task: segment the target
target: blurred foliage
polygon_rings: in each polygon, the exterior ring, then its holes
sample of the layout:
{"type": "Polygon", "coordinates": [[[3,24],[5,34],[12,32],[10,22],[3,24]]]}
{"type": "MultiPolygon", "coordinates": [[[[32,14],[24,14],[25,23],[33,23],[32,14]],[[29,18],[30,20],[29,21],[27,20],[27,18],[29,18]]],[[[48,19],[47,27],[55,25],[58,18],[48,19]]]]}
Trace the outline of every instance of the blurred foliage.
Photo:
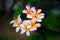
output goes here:
{"type": "Polygon", "coordinates": [[[31,35],[28,39],[29,40],[38,40],[36,39],[37,35],[35,34],[31,35]]]}
{"type": "Polygon", "coordinates": [[[34,34],[30,36],[29,36],[27,40],[46,40],[46,37],[44,33],[43,35],[42,31],[40,34],[34,34]]]}
{"type": "Polygon", "coordinates": [[[54,31],[57,31],[59,23],[58,19],[58,15],[54,14],[52,14],[50,15],[45,17],[45,18],[42,23],[46,28],[54,31]]]}
{"type": "Polygon", "coordinates": [[[23,6],[17,9],[16,10],[14,14],[14,16],[16,19],[19,14],[21,15],[22,14],[22,10],[25,8],[23,6]]]}
{"type": "Polygon", "coordinates": [[[42,32],[46,35],[46,39],[49,40],[54,40],[54,38],[60,36],[60,33],[59,32],[46,29],[42,30],[42,32]]]}
{"type": "Polygon", "coordinates": [[[54,38],[60,36],[60,33],[55,31],[47,30],[49,29],[47,29],[41,30],[44,32],[39,34],[38,35],[34,34],[30,36],[29,36],[27,40],[54,40],[54,38]]]}

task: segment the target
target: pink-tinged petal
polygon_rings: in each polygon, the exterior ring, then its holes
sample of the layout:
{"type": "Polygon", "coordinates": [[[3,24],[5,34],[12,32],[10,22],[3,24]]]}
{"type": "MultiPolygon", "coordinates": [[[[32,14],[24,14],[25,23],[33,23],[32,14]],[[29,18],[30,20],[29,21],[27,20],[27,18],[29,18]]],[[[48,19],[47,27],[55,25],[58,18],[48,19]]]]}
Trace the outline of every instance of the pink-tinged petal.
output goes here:
{"type": "Polygon", "coordinates": [[[26,5],[26,9],[30,9],[30,6],[26,5]]]}
{"type": "Polygon", "coordinates": [[[31,20],[26,20],[27,22],[31,22],[31,20]]]}
{"type": "Polygon", "coordinates": [[[26,30],[21,30],[21,34],[23,34],[25,31],[26,30]]]}
{"type": "Polygon", "coordinates": [[[25,20],[24,19],[23,24],[28,25],[28,23],[32,22],[30,21],[32,20],[25,20]]]}
{"type": "Polygon", "coordinates": [[[34,26],[32,29],[35,30],[34,26]]]}
{"type": "Polygon", "coordinates": [[[11,24],[15,22],[13,19],[10,23],[11,24]]]}
{"type": "Polygon", "coordinates": [[[35,7],[32,7],[31,9],[35,14],[36,10],[35,7]]]}
{"type": "Polygon", "coordinates": [[[34,28],[34,30],[37,30],[37,28],[34,28]]]}
{"type": "Polygon", "coordinates": [[[37,13],[39,13],[43,10],[40,9],[38,9],[37,13]]]}
{"type": "Polygon", "coordinates": [[[24,25],[28,25],[30,21],[31,20],[24,20],[23,23],[24,25]]]}
{"type": "Polygon", "coordinates": [[[26,25],[28,24],[26,19],[25,21],[24,19],[23,24],[26,25]]]}
{"type": "Polygon", "coordinates": [[[27,15],[27,18],[32,18],[32,15],[27,15]]]}
{"type": "Polygon", "coordinates": [[[27,20],[28,25],[31,21],[32,20],[27,20]]]}
{"type": "Polygon", "coordinates": [[[25,33],[27,34],[25,35],[30,36],[30,32],[29,31],[25,33]]]}
{"type": "Polygon", "coordinates": [[[32,29],[31,27],[30,31],[34,31],[33,27],[32,29]]]}
{"type": "Polygon", "coordinates": [[[18,32],[20,28],[16,27],[16,32],[18,32]]]}
{"type": "Polygon", "coordinates": [[[19,25],[22,27],[20,28],[24,28],[24,24],[19,25]]]}
{"type": "Polygon", "coordinates": [[[27,10],[23,10],[22,13],[28,13],[27,10]]]}
{"type": "Polygon", "coordinates": [[[33,18],[31,21],[35,23],[36,22],[36,18],[33,18]]]}
{"type": "Polygon", "coordinates": [[[41,24],[40,23],[36,23],[37,28],[38,27],[41,27],[41,24]]]}

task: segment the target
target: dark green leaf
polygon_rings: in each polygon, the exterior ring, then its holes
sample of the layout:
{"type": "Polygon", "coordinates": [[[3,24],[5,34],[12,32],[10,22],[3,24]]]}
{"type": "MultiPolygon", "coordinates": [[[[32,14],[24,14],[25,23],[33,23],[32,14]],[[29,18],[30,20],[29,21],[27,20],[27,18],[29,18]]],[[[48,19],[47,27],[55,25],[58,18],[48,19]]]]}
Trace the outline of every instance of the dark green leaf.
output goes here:
{"type": "Polygon", "coordinates": [[[47,30],[49,29],[45,29],[41,31],[46,35],[46,39],[49,40],[54,40],[54,38],[60,36],[60,33],[55,31],[47,30]]]}
{"type": "Polygon", "coordinates": [[[37,38],[37,35],[33,34],[34,35],[29,36],[27,40],[37,40],[36,36],[37,38]]]}
{"type": "Polygon", "coordinates": [[[15,17],[16,19],[19,14],[21,15],[22,14],[22,10],[25,8],[23,6],[19,8],[15,11],[14,17],[15,17]]]}
{"type": "Polygon", "coordinates": [[[57,20],[58,15],[52,14],[46,17],[45,18],[42,23],[43,23],[44,26],[48,29],[56,31],[58,28],[58,18],[57,20]]]}
{"type": "Polygon", "coordinates": [[[34,34],[29,37],[28,36],[28,40],[46,40],[46,38],[44,34],[40,33],[41,34],[36,35],[38,34],[34,34]]]}

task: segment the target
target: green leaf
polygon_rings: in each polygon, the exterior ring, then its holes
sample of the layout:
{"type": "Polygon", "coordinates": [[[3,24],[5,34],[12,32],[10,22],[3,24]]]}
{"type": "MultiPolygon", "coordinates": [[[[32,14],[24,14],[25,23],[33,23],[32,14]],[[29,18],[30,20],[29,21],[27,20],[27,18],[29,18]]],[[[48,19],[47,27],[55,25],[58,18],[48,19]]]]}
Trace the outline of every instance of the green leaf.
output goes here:
{"type": "Polygon", "coordinates": [[[42,23],[43,23],[44,26],[48,29],[52,30],[57,31],[58,27],[58,23],[59,23],[57,18],[58,16],[59,15],[52,14],[46,17],[45,18],[42,23]]]}
{"type": "Polygon", "coordinates": [[[30,36],[29,36],[27,40],[38,40],[36,39],[37,35],[35,34],[34,34],[30,36]]]}
{"type": "Polygon", "coordinates": [[[36,35],[38,34],[34,34],[30,36],[29,36],[27,40],[46,40],[46,38],[44,34],[40,33],[41,34],[36,35]]]}
{"type": "Polygon", "coordinates": [[[40,33],[39,36],[36,36],[40,39],[37,40],[46,40],[46,36],[45,35],[40,33]]]}
{"type": "Polygon", "coordinates": [[[14,16],[16,19],[19,14],[21,15],[22,13],[22,11],[24,8],[22,5],[20,8],[16,9],[15,14],[14,12],[14,16]]]}
{"type": "Polygon", "coordinates": [[[47,30],[49,29],[45,29],[41,31],[46,35],[46,39],[49,40],[54,40],[54,38],[60,36],[60,33],[55,31],[47,30]]]}

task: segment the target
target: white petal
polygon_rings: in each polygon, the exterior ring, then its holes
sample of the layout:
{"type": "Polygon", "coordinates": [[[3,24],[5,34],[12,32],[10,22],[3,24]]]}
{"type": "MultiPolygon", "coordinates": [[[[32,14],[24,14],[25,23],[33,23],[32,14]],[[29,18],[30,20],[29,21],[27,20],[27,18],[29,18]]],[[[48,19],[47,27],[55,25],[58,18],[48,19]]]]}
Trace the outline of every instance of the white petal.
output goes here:
{"type": "Polygon", "coordinates": [[[43,10],[40,9],[39,8],[37,12],[39,13],[43,10]]]}
{"type": "Polygon", "coordinates": [[[22,21],[20,17],[20,15],[18,15],[18,21],[22,21]]]}
{"type": "Polygon", "coordinates": [[[40,16],[39,19],[44,18],[44,16],[40,16]]]}
{"type": "Polygon", "coordinates": [[[34,12],[36,12],[36,11],[35,7],[33,7],[30,9],[34,12]]]}
{"type": "Polygon", "coordinates": [[[11,23],[11,24],[15,22],[13,19],[10,23],[11,23]]]}
{"type": "Polygon", "coordinates": [[[40,23],[36,23],[37,28],[38,27],[41,27],[41,24],[40,23]]]}
{"type": "Polygon", "coordinates": [[[31,28],[30,24],[29,26],[28,24],[27,28],[31,28]]]}
{"type": "Polygon", "coordinates": [[[30,6],[26,5],[26,9],[30,9],[30,6]]]}
{"type": "Polygon", "coordinates": [[[18,15],[18,18],[20,18],[20,15],[18,15]]]}
{"type": "Polygon", "coordinates": [[[32,28],[35,30],[37,30],[37,28],[32,28]]]}
{"type": "Polygon", "coordinates": [[[16,32],[18,32],[20,28],[16,27],[16,32]]]}
{"type": "Polygon", "coordinates": [[[27,15],[27,18],[32,18],[32,15],[27,15]]]}
{"type": "Polygon", "coordinates": [[[27,10],[23,10],[22,13],[27,13],[27,10]]]}
{"type": "Polygon", "coordinates": [[[28,20],[24,20],[23,23],[26,23],[27,21],[28,20]]]}
{"type": "Polygon", "coordinates": [[[46,14],[42,13],[40,15],[42,16],[46,14]]]}
{"type": "Polygon", "coordinates": [[[37,28],[33,28],[36,30],[37,30],[37,28]]]}
{"type": "Polygon", "coordinates": [[[24,26],[24,24],[19,25],[23,28],[24,26]]]}
{"type": "Polygon", "coordinates": [[[14,22],[13,27],[16,27],[18,25],[15,23],[14,22]]]}
{"type": "Polygon", "coordinates": [[[42,22],[42,19],[37,19],[37,22],[42,22]]]}
{"type": "Polygon", "coordinates": [[[30,36],[30,32],[29,31],[25,33],[27,34],[25,35],[30,36]]]}
{"type": "Polygon", "coordinates": [[[22,34],[26,31],[23,30],[21,30],[21,34],[22,34]]]}
{"type": "Polygon", "coordinates": [[[31,27],[30,31],[34,31],[33,27],[32,29],[31,27]]]}
{"type": "Polygon", "coordinates": [[[24,20],[23,23],[24,25],[28,25],[29,20],[24,20]]]}

